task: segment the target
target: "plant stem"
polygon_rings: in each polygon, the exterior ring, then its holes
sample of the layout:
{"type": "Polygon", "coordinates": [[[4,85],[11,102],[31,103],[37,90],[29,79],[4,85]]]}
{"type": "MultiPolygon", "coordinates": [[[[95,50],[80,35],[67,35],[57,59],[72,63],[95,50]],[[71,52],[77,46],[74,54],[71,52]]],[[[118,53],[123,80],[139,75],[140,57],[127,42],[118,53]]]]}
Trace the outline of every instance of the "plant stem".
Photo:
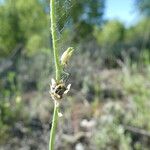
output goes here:
{"type": "Polygon", "coordinates": [[[50,135],[49,148],[49,150],[54,150],[54,143],[55,139],[56,131],[58,120],[58,110],[59,108],[57,104],[56,105],[56,100],[55,103],[53,117],[52,125],[50,135]]]}
{"type": "MultiPolygon", "coordinates": [[[[58,47],[57,41],[58,37],[57,39],[56,23],[55,4],[55,0],[50,0],[50,12],[51,28],[52,40],[53,48],[54,58],[55,66],[55,70],[56,78],[55,76],[57,83],[61,78],[61,65],[59,60],[58,47]]],[[[52,125],[50,133],[49,149],[50,150],[54,150],[54,146],[56,131],[58,120],[58,113],[59,107],[56,101],[53,102],[55,102],[54,105],[54,111],[53,116],[52,125]]]]}
{"type": "Polygon", "coordinates": [[[56,80],[59,81],[61,77],[61,65],[59,60],[58,47],[57,42],[58,36],[57,38],[56,24],[57,26],[56,22],[56,18],[55,11],[56,13],[55,8],[55,0],[50,0],[50,10],[51,26],[51,30],[52,38],[53,48],[54,58],[55,64],[56,80]]]}

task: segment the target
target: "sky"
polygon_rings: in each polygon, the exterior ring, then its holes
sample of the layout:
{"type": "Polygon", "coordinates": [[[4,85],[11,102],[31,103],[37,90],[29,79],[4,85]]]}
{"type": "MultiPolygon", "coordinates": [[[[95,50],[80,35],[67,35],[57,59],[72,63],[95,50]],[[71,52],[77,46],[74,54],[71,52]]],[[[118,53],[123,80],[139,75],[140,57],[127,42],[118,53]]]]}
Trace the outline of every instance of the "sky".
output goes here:
{"type": "Polygon", "coordinates": [[[135,24],[138,20],[138,15],[137,11],[135,7],[135,0],[106,0],[105,17],[107,19],[118,19],[122,22],[127,26],[130,26],[135,24]]]}

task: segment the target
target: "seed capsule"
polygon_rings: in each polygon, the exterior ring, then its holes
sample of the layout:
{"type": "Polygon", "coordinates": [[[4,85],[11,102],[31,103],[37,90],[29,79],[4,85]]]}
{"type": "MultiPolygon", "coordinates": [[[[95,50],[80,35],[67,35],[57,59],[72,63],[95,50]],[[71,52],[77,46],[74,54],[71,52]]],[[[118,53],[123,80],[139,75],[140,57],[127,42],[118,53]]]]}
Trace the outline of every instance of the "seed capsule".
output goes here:
{"type": "Polygon", "coordinates": [[[61,59],[61,65],[64,67],[66,67],[68,63],[70,58],[71,58],[72,55],[74,50],[73,47],[70,47],[62,54],[61,59]]]}

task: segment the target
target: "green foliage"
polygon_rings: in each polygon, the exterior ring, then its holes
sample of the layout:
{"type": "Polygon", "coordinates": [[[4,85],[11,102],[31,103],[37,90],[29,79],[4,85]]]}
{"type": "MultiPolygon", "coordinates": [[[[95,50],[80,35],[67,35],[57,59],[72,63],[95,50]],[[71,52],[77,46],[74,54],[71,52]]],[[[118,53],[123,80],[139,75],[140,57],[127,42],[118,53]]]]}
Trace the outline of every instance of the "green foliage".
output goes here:
{"type": "Polygon", "coordinates": [[[134,102],[136,107],[136,112],[137,110],[135,117],[134,115],[134,119],[130,120],[132,125],[142,128],[146,128],[149,132],[150,130],[150,125],[148,120],[150,120],[150,118],[148,114],[150,113],[149,106],[149,102],[150,92],[148,88],[147,87],[147,81],[149,81],[150,79],[149,71],[150,70],[146,69],[147,70],[144,76],[140,74],[135,74],[137,73],[132,74],[132,77],[130,73],[124,74],[123,81],[123,86],[126,93],[130,96],[132,96],[133,102],[134,102]]]}
{"type": "Polygon", "coordinates": [[[49,51],[48,49],[40,49],[40,52],[37,53],[33,55],[34,54],[30,54],[30,56],[25,58],[23,57],[21,57],[18,61],[18,68],[17,82],[20,90],[24,92],[24,91],[37,90],[42,91],[48,88],[47,83],[49,80],[49,74],[52,73],[52,60],[50,59],[52,55],[49,51]]]}
{"type": "Polygon", "coordinates": [[[150,23],[149,18],[144,18],[141,20],[135,25],[128,28],[125,28],[123,24],[118,21],[114,20],[107,22],[101,27],[95,26],[95,28],[93,34],[96,40],[100,47],[102,52],[101,54],[102,58],[105,57],[113,64],[113,60],[114,62],[116,58],[118,59],[125,60],[127,55],[127,57],[131,57],[132,61],[136,61],[140,60],[141,62],[140,56],[143,55],[143,51],[147,51],[147,57],[149,57],[149,53],[150,45],[149,41],[150,39],[150,34],[149,29],[150,23]]]}
{"type": "MultiPolygon", "coordinates": [[[[74,90],[72,92],[75,97],[71,98],[69,105],[67,100],[63,107],[67,107],[73,102],[81,104],[81,101],[87,99],[90,105],[88,105],[89,111],[87,115],[80,114],[79,118],[95,119],[97,123],[93,137],[91,141],[97,149],[119,149],[128,150],[133,149],[138,150],[145,149],[149,149],[149,143],[141,135],[137,136],[125,129],[124,125],[136,127],[150,132],[150,115],[149,102],[150,92],[149,88],[150,74],[150,34],[149,30],[150,22],[149,17],[141,19],[138,23],[131,27],[125,28],[123,24],[115,20],[109,21],[102,25],[103,19],[104,1],[82,0],[61,0],[57,2],[58,12],[58,20],[57,24],[58,30],[62,33],[58,40],[60,40],[59,46],[59,50],[67,48],[69,42],[73,42],[73,39],[77,41],[76,46],[77,51],[75,51],[77,57],[73,58],[73,67],[70,68],[72,73],[71,77],[74,90]],[[113,59],[116,61],[121,53],[125,53],[121,58],[120,65],[122,70],[105,70],[103,75],[101,68],[105,68],[103,57],[108,57],[109,60],[113,59]],[[112,75],[108,73],[113,72],[112,75]],[[135,61],[132,60],[136,57],[135,61]]],[[[16,62],[16,68],[12,67],[2,73],[0,81],[0,140],[5,140],[10,134],[10,130],[17,121],[21,121],[26,122],[27,115],[25,112],[23,98],[28,94],[33,97],[34,103],[39,99],[39,103],[28,108],[29,109],[33,108],[43,116],[49,119],[49,115],[42,114],[41,109],[37,110],[37,105],[42,107],[41,92],[46,100],[46,104],[48,112],[52,112],[52,105],[50,109],[48,104],[49,93],[45,94],[44,91],[48,91],[48,83],[50,78],[53,73],[51,56],[52,54],[49,48],[49,38],[48,15],[46,0],[5,0],[0,6],[0,32],[0,57],[9,55],[16,46],[20,43],[24,43],[24,51],[19,57],[16,62]],[[41,95],[36,97],[36,92],[41,95]],[[14,70],[13,72],[9,70],[14,70]]],[[[65,124],[65,132],[72,133],[72,126],[68,128],[72,122],[67,117],[68,125],[65,124]]],[[[64,109],[65,116],[72,116],[72,114],[64,109]]],[[[39,116],[33,110],[29,113],[39,116]]],[[[69,109],[74,108],[74,103],[69,109]]],[[[109,65],[113,66],[112,60],[109,65]]],[[[33,104],[31,100],[29,106],[33,104]]]]}
{"type": "MultiPolygon", "coordinates": [[[[139,72],[137,68],[134,70],[131,68],[125,71],[121,73],[121,71],[115,78],[115,84],[117,87],[117,81],[120,87],[121,86],[124,95],[122,99],[113,101],[114,100],[110,99],[104,103],[99,117],[98,118],[97,128],[94,133],[93,136],[94,136],[92,142],[96,145],[96,149],[108,149],[121,150],[119,149],[128,150],[133,149],[138,150],[145,149],[149,149],[149,138],[144,135],[135,133],[132,131],[127,129],[126,126],[130,126],[132,128],[136,128],[138,133],[138,130],[142,129],[148,132],[149,134],[150,130],[150,118],[149,114],[150,114],[149,104],[150,91],[147,84],[150,79],[149,69],[145,67],[145,73],[143,74],[139,72]],[[98,130],[99,132],[96,131],[98,130]]],[[[108,82],[114,80],[112,79],[107,79],[109,80],[108,82]]]]}
{"type": "Polygon", "coordinates": [[[109,56],[117,57],[121,55],[122,46],[123,42],[125,29],[124,25],[121,22],[114,20],[110,21],[109,21],[105,24],[104,24],[102,28],[101,28],[97,26],[95,26],[95,29],[93,33],[96,40],[99,45],[103,50],[104,51],[103,54],[104,57],[109,56]]]}
{"type": "Polygon", "coordinates": [[[125,33],[125,43],[129,46],[134,46],[138,48],[150,48],[149,39],[150,41],[150,32],[149,30],[150,22],[149,18],[145,18],[143,19],[139,22],[139,23],[134,26],[127,29],[125,33]]]}
{"type": "Polygon", "coordinates": [[[136,0],[137,6],[139,10],[143,15],[150,16],[150,1],[148,0],[136,0]]]}
{"type": "MultiPolygon", "coordinates": [[[[22,43],[25,48],[25,52],[27,55],[31,55],[38,51],[42,48],[47,48],[49,45],[49,32],[46,32],[49,30],[48,19],[48,10],[47,6],[49,6],[45,0],[39,1],[41,0],[28,0],[25,2],[22,0],[6,0],[0,4],[0,20],[2,20],[0,23],[0,53],[1,57],[8,56],[18,44],[22,43]],[[35,47],[35,43],[37,44],[35,47]]],[[[101,24],[103,20],[102,18],[104,10],[104,1],[100,0],[93,1],[89,1],[85,0],[81,2],[81,1],[72,0],[70,1],[62,0],[56,2],[58,15],[58,21],[57,23],[58,31],[62,31],[65,26],[69,27],[70,31],[74,31],[65,36],[71,39],[77,40],[87,37],[87,35],[91,34],[93,29],[93,25],[97,24],[101,24]],[[70,34],[72,35],[70,38],[70,34]]]]}
{"type": "Polygon", "coordinates": [[[150,51],[148,49],[144,49],[144,51],[143,49],[140,55],[140,60],[143,65],[148,66],[150,65],[150,51]]]}
{"type": "Polygon", "coordinates": [[[95,29],[94,33],[95,37],[100,45],[104,47],[112,47],[116,45],[123,40],[124,32],[124,25],[118,21],[112,20],[114,21],[110,21],[106,23],[102,29],[101,29],[97,27],[95,27],[95,29]]]}
{"type": "Polygon", "coordinates": [[[66,2],[66,0],[59,0],[56,5],[57,7],[58,23],[58,27],[60,31],[68,22],[69,25],[73,30],[74,39],[77,40],[85,38],[87,35],[91,34],[93,29],[93,25],[101,24],[103,22],[103,18],[104,8],[105,1],[101,0],[94,0],[96,1],[90,0],[81,0],[83,1],[77,0],[71,0],[66,2]]]}
{"type": "Polygon", "coordinates": [[[27,50],[27,55],[31,56],[32,54],[32,56],[36,54],[38,50],[39,51],[42,47],[42,40],[41,36],[37,35],[33,35],[28,39],[27,43],[26,48],[28,51],[27,50]]]}
{"type": "Polygon", "coordinates": [[[10,130],[17,121],[22,120],[27,120],[27,113],[22,113],[24,110],[22,99],[20,95],[17,95],[15,96],[8,97],[4,96],[0,101],[0,129],[1,127],[0,134],[0,142],[5,141],[3,140],[7,140],[4,138],[8,138],[10,136],[10,132],[9,132],[10,130]]]}
{"type": "Polygon", "coordinates": [[[0,52],[1,56],[5,56],[9,54],[19,43],[25,44],[31,41],[31,37],[35,35],[33,34],[38,34],[41,39],[46,39],[44,34],[43,36],[43,32],[46,28],[48,31],[48,22],[46,14],[43,7],[42,6],[41,2],[37,0],[31,0],[33,1],[27,0],[25,3],[24,0],[7,0],[0,4],[0,20],[2,20],[0,23],[0,52]]]}
{"type": "Polygon", "coordinates": [[[3,89],[3,88],[0,89],[1,91],[0,98],[1,96],[0,103],[0,129],[1,127],[0,134],[0,142],[2,142],[6,140],[10,135],[10,130],[17,121],[21,120],[25,120],[27,119],[27,115],[24,111],[24,113],[22,113],[24,110],[22,98],[20,92],[19,92],[15,83],[15,79],[16,75],[14,72],[9,72],[7,75],[7,81],[8,87],[3,89]]]}
{"type": "Polygon", "coordinates": [[[113,123],[110,123],[106,124],[104,125],[106,126],[99,128],[100,132],[97,132],[94,139],[92,140],[96,140],[93,142],[95,142],[98,149],[105,150],[105,149],[107,150],[111,149],[112,150],[129,150],[131,149],[130,140],[131,140],[129,136],[124,134],[126,133],[125,132],[122,126],[119,126],[113,123]]]}

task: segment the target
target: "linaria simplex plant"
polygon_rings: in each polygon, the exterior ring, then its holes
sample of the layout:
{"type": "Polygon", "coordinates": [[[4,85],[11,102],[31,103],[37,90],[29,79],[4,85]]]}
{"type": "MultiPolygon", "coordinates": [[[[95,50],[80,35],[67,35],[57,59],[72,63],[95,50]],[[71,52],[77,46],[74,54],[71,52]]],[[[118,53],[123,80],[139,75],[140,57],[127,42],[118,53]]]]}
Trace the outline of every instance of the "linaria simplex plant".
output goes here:
{"type": "Polygon", "coordinates": [[[67,87],[62,79],[62,76],[63,74],[68,75],[68,73],[64,71],[73,52],[73,48],[71,47],[69,47],[62,55],[60,59],[59,56],[58,46],[57,39],[58,39],[57,35],[56,26],[57,28],[56,19],[57,19],[56,16],[55,4],[55,0],[50,0],[50,13],[51,27],[51,31],[53,48],[55,67],[55,79],[52,79],[51,81],[50,90],[50,94],[54,102],[54,111],[53,116],[52,125],[50,133],[49,150],[54,150],[54,146],[56,131],[59,116],[61,116],[61,114],[59,112],[59,104],[65,94],[67,94],[70,89],[71,84],[70,83],[67,87]]]}

